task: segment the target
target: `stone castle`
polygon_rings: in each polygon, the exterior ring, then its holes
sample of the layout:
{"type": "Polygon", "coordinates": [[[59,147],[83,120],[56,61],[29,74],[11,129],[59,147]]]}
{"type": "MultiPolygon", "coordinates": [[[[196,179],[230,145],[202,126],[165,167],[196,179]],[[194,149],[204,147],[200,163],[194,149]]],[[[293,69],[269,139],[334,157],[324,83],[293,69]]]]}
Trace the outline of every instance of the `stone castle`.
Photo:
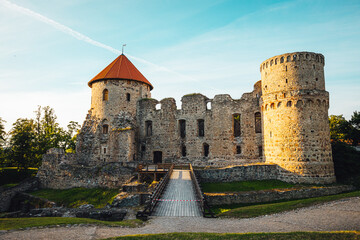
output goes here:
{"type": "Polygon", "coordinates": [[[91,88],[91,108],[78,136],[76,154],[65,154],[59,150],[50,152],[44,156],[43,163],[38,175],[44,187],[64,188],[74,186],[116,186],[125,181],[132,173],[137,164],[152,163],[191,163],[195,166],[220,168],[243,165],[269,165],[276,166],[277,178],[289,182],[316,183],[331,183],[335,181],[328,122],[329,94],[325,91],[324,58],[322,54],[307,52],[297,52],[278,55],[267,60],[260,64],[261,81],[255,82],[253,92],[243,94],[240,99],[232,99],[228,94],[216,95],[212,100],[201,94],[191,94],[183,96],[181,108],[177,108],[174,98],[167,98],[160,101],[151,98],[152,85],[129,60],[123,53],[88,83],[91,88]],[[58,186],[59,181],[67,186],[58,186]]]}

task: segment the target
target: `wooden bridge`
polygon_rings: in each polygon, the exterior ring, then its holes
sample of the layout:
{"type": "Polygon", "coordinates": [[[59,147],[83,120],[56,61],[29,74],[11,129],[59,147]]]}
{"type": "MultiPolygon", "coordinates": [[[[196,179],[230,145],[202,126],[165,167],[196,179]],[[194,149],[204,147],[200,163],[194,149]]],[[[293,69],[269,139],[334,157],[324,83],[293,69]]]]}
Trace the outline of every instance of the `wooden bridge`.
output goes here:
{"type": "MultiPolygon", "coordinates": [[[[143,211],[138,212],[137,217],[140,218],[146,218],[151,215],[154,216],[161,216],[202,217],[200,216],[209,217],[214,217],[214,216],[207,206],[206,202],[202,193],[191,164],[187,165],[177,166],[172,165],[169,167],[165,176],[157,186],[143,211]]],[[[140,171],[144,172],[144,167],[142,167],[140,171]]]]}

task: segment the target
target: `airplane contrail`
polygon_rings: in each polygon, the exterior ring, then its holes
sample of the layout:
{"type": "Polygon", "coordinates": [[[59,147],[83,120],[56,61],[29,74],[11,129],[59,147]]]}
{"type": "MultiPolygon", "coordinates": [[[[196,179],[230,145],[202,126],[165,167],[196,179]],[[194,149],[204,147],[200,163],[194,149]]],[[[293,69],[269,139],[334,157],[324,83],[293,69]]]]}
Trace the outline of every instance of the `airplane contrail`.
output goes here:
{"type": "MultiPolygon", "coordinates": [[[[121,51],[112,47],[97,41],[81,33],[70,28],[43,15],[26,8],[13,3],[7,0],[0,0],[0,3],[6,7],[19,12],[23,14],[27,15],[49,25],[81,41],[83,41],[95,46],[108,50],[116,54],[121,54],[121,51]]],[[[135,60],[151,66],[155,68],[156,70],[160,71],[164,71],[178,75],[189,79],[196,80],[190,77],[176,72],[167,68],[150,62],[141,58],[135,57],[128,54],[127,56],[135,60]]]]}

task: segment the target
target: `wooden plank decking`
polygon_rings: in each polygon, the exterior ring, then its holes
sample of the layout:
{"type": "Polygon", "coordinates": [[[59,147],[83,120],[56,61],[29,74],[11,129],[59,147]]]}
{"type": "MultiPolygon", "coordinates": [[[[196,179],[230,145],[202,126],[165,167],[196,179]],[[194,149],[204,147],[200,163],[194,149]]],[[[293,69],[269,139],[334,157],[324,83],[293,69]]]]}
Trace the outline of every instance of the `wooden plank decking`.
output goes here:
{"type": "Polygon", "coordinates": [[[189,170],[173,170],[173,172],[161,198],[155,208],[153,215],[156,216],[186,216],[201,217],[202,215],[194,191],[190,175],[189,170]]]}

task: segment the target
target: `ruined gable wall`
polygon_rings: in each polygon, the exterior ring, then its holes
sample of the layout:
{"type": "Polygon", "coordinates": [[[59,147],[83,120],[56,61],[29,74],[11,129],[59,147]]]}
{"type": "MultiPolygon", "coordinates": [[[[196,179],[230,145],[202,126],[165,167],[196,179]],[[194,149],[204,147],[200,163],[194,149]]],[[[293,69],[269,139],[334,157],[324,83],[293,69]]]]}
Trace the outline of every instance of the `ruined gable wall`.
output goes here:
{"type": "Polygon", "coordinates": [[[138,138],[139,139],[138,154],[140,161],[149,162],[153,162],[153,151],[162,151],[163,157],[163,162],[181,162],[179,163],[191,162],[196,165],[210,165],[208,164],[223,165],[237,164],[248,162],[258,162],[262,160],[259,156],[259,148],[262,144],[262,140],[261,133],[255,133],[255,112],[260,112],[260,108],[258,103],[261,92],[260,83],[257,83],[253,92],[244,94],[242,98],[238,100],[234,100],[228,95],[216,95],[214,99],[210,99],[200,94],[195,94],[185,95],[182,99],[182,104],[181,109],[176,109],[176,104],[174,99],[165,99],[160,102],[154,99],[146,99],[140,100],[138,104],[137,123],[139,127],[138,138]],[[241,136],[234,138],[233,121],[233,113],[241,113],[241,136]],[[204,136],[199,136],[198,119],[204,120],[204,136]],[[183,138],[180,133],[180,120],[185,120],[186,124],[186,132],[183,138]],[[147,137],[146,130],[146,121],[152,121],[152,135],[147,137]],[[204,144],[209,144],[209,155],[204,157],[204,144]],[[236,154],[236,147],[241,146],[241,154],[236,154]],[[183,145],[186,149],[186,156],[182,156],[183,145]],[[156,105],[160,103],[162,108],[156,110],[156,105]],[[206,107],[211,103],[211,109],[206,107]]]}

